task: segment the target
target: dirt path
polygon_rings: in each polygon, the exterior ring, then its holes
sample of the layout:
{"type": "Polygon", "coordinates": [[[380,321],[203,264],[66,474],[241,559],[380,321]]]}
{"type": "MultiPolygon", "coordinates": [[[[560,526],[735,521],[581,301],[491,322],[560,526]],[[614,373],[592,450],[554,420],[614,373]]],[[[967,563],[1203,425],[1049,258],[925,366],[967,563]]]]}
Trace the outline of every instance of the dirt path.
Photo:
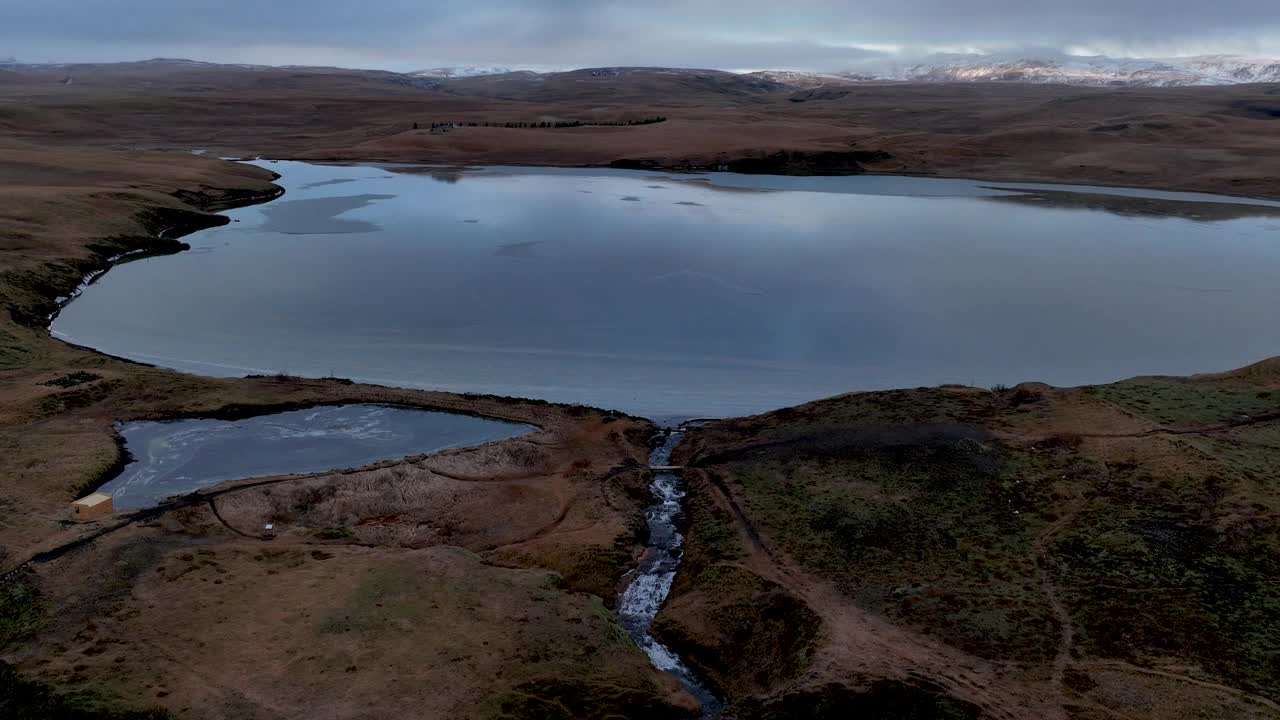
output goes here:
{"type": "Polygon", "coordinates": [[[207,503],[210,510],[214,517],[227,529],[234,533],[247,538],[261,540],[270,539],[265,537],[249,534],[231,525],[221,514],[218,509],[215,498],[209,498],[207,503]]]}
{"type": "Polygon", "coordinates": [[[1074,642],[1074,629],[1071,614],[1061,600],[1058,588],[1053,578],[1054,562],[1052,552],[1053,541],[1059,532],[1073,523],[1087,501],[1082,492],[1074,492],[1070,505],[1065,513],[1042,530],[1033,541],[1033,557],[1040,580],[1042,590],[1054,616],[1061,627],[1059,645],[1053,664],[1052,682],[1057,690],[1061,692],[1066,671],[1072,661],[1072,650],[1074,642]]]}
{"type": "Polygon", "coordinates": [[[759,532],[751,522],[739,505],[721,476],[711,471],[686,469],[686,475],[694,474],[716,490],[716,497],[719,504],[730,513],[734,519],[736,527],[747,543],[756,551],[767,555],[772,565],[776,564],[777,560],[771,551],[765,544],[759,532]]]}
{"type": "MultiPolygon", "coordinates": [[[[1162,426],[1142,431],[1130,433],[1080,433],[1078,437],[1093,439],[1134,439],[1162,435],[1185,435],[1208,434],[1280,421],[1280,410],[1260,414],[1243,419],[1228,422],[1190,428],[1170,428],[1162,426]]],[[[1126,409],[1114,403],[1108,403],[1126,414],[1141,420],[1147,421],[1147,419],[1133,414],[1126,409]]],[[[1038,439],[1039,443],[1050,438],[1046,437],[1038,439]]]]}
{"type": "Polygon", "coordinates": [[[519,475],[478,477],[467,476],[440,470],[431,466],[426,462],[420,462],[415,464],[420,468],[441,477],[458,482],[467,483],[501,483],[526,481],[546,477],[546,472],[540,471],[532,472],[519,475]]]}
{"type": "Polygon", "coordinates": [[[1274,711],[1280,715],[1280,704],[1266,697],[1258,695],[1223,684],[1195,678],[1185,675],[1143,667],[1120,661],[1110,660],[1090,660],[1077,663],[1082,667],[1108,669],[1169,679],[1228,694],[1245,701],[1274,711]]]}

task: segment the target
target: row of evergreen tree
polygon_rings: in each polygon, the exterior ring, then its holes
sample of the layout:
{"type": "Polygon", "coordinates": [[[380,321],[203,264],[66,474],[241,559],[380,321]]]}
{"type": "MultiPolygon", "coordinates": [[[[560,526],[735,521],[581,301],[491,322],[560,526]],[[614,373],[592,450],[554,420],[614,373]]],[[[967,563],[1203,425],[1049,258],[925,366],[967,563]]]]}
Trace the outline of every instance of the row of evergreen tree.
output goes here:
{"type": "MultiPolygon", "coordinates": [[[[613,121],[593,121],[571,120],[531,122],[507,122],[503,123],[491,122],[433,122],[429,125],[431,129],[462,127],[538,128],[568,128],[592,126],[632,126],[654,124],[664,122],[668,119],[664,116],[654,116],[641,119],[613,121]]],[[[414,123],[414,128],[418,129],[418,123],[414,123]]]]}

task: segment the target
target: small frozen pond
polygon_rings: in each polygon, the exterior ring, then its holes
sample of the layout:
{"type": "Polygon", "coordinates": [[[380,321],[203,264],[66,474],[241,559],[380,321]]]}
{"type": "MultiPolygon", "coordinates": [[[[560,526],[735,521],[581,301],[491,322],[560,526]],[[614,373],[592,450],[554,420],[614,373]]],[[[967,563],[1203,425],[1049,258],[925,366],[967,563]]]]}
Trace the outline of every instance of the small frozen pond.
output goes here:
{"type": "Polygon", "coordinates": [[[264,415],[241,420],[190,419],[160,422],[132,422],[119,426],[132,459],[120,475],[101,486],[100,491],[112,494],[116,509],[133,509],[154,506],[170,496],[185,494],[227,480],[291,473],[306,473],[361,466],[381,461],[515,437],[534,430],[533,426],[451,413],[376,405],[360,404],[322,407],[264,415]]]}

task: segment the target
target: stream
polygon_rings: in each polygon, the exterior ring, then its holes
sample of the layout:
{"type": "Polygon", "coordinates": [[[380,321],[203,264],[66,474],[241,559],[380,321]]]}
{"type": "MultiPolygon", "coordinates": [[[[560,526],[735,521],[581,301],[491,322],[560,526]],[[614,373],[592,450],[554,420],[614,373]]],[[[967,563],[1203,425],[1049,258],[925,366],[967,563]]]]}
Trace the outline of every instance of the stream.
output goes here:
{"type": "MultiPolygon", "coordinates": [[[[648,546],[632,579],[620,596],[617,613],[621,624],[648,656],[654,666],[677,677],[702,705],[704,718],[716,717],[722,707],[722,701],[707,684],[683,663],[677,655],[649,634],[650,626],[669,593],[682,556],[683,536],[676,530],[676,522],[682,511],[682,501],[685,495],[681,479],[676,472],[656,472],[650,489],[656,501],[645,510],[649,534],[648,546]]],[[[666,431],[662,443],[650,454],[650,466],[669,466],[672,452],[682,437],[682,431],[666,431]]]]}

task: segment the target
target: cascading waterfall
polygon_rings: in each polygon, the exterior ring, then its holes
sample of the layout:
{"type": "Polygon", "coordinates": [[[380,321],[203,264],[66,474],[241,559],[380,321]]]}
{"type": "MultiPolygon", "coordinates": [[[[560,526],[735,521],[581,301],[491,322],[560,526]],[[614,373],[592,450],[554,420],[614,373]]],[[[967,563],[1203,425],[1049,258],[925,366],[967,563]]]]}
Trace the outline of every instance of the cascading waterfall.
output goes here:
{"type": "MultiPolygon", "coordinates": [[[[703,705],[704,717],[711,718],[718,714],[723,704],[720,698],[680,660],[678,656],[650,635],[650,626],[670,591],[682,556],[683,536],[676,530],[676,521],[682,511],[682,502],[685,494],[680,477],[674,472],[663,471],[655,473],[651,488],[655,502],[645,510],[649,534],[648,547],[632,579],[619,598],[617,614],[623,627],[646,653],[655,667],[675,675],[703,705]]],[[[650,455],[650,465],[656,467],[669,465],[672,452],[683,436],[679,430],[667,432],[663,441],[650,455]]]]}

